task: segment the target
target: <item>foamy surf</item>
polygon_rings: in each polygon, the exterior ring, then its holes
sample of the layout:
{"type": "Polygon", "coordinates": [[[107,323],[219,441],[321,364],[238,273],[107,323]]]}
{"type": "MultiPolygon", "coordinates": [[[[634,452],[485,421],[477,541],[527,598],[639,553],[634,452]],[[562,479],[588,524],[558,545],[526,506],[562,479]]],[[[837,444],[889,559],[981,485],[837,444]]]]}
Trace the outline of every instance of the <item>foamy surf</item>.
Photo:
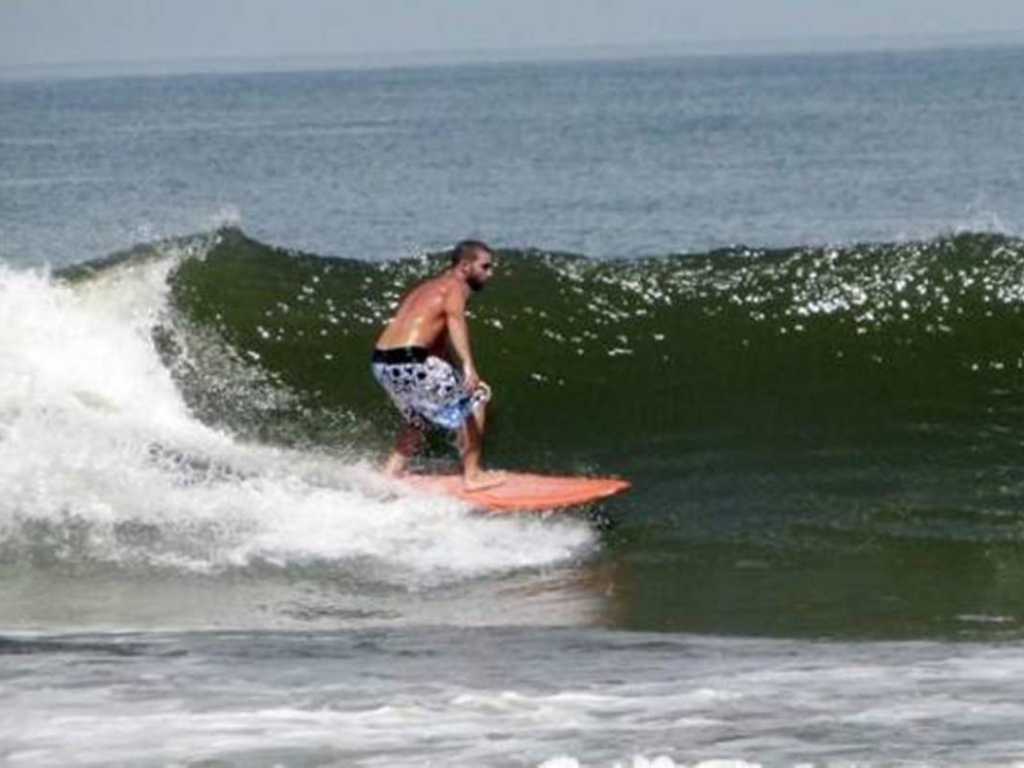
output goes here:
{"type": "Polygon", "coordinates": [[[43,636],[28,634],[0,638],[0,650],[18,655],[23,668],[5,679],[11,704],[0,721],[0,759],[17,766],[196,765],[257,766],[496,766],[512,764],[542,768],[710,768],[882,766],[1018,766],[1021,752],[1019,682],[1024,660],[1017,647],[988,648],[974,644],[900,643],[855,644],[605,632],[594,629],[417,627],[391,631],[214,633],[43,636]],[[979,739],[966,757],[962,751],[970,739],[979,739]]]}

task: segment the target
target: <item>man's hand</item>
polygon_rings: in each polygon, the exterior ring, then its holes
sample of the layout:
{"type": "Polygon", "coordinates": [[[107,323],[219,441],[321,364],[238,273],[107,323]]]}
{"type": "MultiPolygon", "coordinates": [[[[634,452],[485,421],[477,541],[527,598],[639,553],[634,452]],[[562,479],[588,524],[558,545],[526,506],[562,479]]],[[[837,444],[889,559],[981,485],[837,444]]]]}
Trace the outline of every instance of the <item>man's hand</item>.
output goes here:
{"type": "Polygon", "coordinates": [[[479,375],[473,366],[466,365],[463,370],[464,384],[466,391],[473,393],[481,383],[479,375]]]}

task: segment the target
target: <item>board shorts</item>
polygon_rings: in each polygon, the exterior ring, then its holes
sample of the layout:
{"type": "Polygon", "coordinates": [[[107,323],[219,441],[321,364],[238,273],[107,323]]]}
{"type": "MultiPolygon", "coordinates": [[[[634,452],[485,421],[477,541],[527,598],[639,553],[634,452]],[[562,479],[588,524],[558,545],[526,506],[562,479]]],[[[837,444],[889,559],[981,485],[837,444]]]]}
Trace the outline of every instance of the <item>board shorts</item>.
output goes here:
{"type": "Polygon", "coordinates": [[[449,362],[428,352],[424,347],[404,347],[385,350],[374,349],[371,365],[373,376],[387,393],[407,423],[423,431],[436,426],[450,431],[459,429],[470,416],[477,405],[487,402],[490,394],[483,387],[472,393],[466,392],[463,377],[449,362]]]}

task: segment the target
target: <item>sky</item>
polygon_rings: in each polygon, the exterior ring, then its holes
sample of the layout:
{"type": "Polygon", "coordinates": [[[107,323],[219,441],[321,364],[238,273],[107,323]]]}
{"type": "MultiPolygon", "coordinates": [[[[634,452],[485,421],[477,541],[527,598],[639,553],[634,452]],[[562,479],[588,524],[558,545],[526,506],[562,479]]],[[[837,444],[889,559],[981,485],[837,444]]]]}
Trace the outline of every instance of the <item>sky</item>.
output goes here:
{"type": "Polygon", "coordinates": [[[398,57],[427,53],[444,54],[531,51],[547,49],[628,47],[636,49],[666,47],[743,50],[744,46],[797,50],[842,45],[846,47],[913,45],[924,41],[986,39],[1024,41],[1024,0],[647,0],[0,0],[0,68],[95,62],[161,62],[202,59],[271,59],[283,57],[398,57]]]}

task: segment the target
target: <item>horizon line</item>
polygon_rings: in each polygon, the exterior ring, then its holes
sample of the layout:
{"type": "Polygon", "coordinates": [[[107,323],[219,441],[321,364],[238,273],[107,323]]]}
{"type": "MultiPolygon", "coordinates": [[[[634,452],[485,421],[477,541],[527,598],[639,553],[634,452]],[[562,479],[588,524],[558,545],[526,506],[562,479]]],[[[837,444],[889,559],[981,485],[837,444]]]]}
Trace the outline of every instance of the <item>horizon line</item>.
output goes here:
{"type": "Polygon", "coordinates": [[[43,78],[60,75],[60,79],[200,74],[236,74],[281,71],[298,71],[318,65],[330,65],[342,69],[388,69],[470,64],[540,63],[594,59],[640,59],[673,56],[743,56],[918,51],[947,48],[969,48],[989,45],[1002,47],[1024,44],[1024,28],[1006,30],[984,30],[935,35],[826,35],[803,39],[787,38],[724,38],[712,40],[669,40],[640,42],[573,44],[530,47],[432,49],[301,53],[293,52],[241,55],[106,59],[86,59],[75,61],[40,61],[0,65],[0,79],[43,78]],[[250,70],[243,67],[263,65],[263,69],[250,70]]]}

